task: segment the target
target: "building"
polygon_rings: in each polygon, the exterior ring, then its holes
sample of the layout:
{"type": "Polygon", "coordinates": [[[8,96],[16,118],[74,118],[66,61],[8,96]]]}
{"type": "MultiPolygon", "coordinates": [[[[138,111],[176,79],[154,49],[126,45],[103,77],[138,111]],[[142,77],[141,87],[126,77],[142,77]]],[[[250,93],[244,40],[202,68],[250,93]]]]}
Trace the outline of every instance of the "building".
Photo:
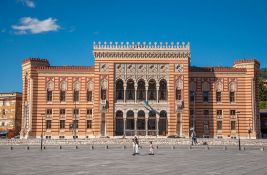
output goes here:
{"type": "Polygon", "coordinates": [[[237,138],[239,130],[241,138],[260,138],[259,108],[258,103],[257,76],[260,63],[254,59],[244,59],[235,61],[233,67],[190,67],[190,45],[183,43],[127,43],[94,43],[93,50],[95,61],[95,66],[50,66],[48,60],[42,59],[27,58],[22,62],[23,94],[23,121],[21,137],[26,138],[39,138],[42,132],[46,138],[77,138],[130,136],[134,135],[145,136],[165,136],[177,135],[181,137],[190,137],[190,131],[195,130],[198,137],[225,138],[237,138]]]}
{"type": "Polygon", "coordinates": [[[0,131],[4,131],[9,132],[7,131],[11,130],[16,133],[14,134],[19,134],[19,133],[21,129],[22,109],[22,94],[17,92],[11,93],[0,93],[0,131]]]}

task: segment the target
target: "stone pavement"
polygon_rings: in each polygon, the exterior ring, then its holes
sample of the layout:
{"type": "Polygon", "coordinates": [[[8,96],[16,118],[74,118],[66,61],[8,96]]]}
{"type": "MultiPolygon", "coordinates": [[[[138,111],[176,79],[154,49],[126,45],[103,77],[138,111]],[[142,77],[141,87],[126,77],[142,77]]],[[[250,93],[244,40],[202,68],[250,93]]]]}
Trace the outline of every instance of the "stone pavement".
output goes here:
{"type": "Polygon", "coordinates": [[[159,149],[155,149],[155,156],[148,155],[148,148],[145,144],[141,150],[140,155],[132,156],[132,150],[130,144],[124,149],[123,145],[109,145],[108,150],[106,145],[94,145],[94,150],[91,145],[78,145],[78,149],[73,145],[64,145],[60,150],[58,145],[50,146],[46,145],[46,149],[41,151],[39,146],[30,146],[28,151],[26,146],[14,145],[12,150],[6,145],[0,147],[0,175],[11,175],[15,174],[22,175],[46,175],[50,174],[63,175],[72,175],[91,174],[96,175],[107,174],[111,175],[126,174],[162,174],[175,175],[179,174],[190,175],[198,174],[209,175],[234,174],[238,175],[242,174],[253,175],[267,175],[267,151],[261,151],[259,147],[247,146],[245,150],[239,151],[236,146],[229,146],[224,151],[222,146],[211,146],[208,150],[206,146],[193,146],[191,150],[188,146],[179,146],[173,147],[169,145],[159,145],[159,149]]]}

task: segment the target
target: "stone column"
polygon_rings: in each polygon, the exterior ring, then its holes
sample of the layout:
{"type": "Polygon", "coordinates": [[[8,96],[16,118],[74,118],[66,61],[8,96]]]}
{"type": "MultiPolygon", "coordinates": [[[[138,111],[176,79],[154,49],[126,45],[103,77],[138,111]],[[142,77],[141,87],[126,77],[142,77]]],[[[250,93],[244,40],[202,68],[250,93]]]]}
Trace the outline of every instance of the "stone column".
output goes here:
{"type": "Polygon", "coordinates": [[[123,132],[124,138],[126,135],[126,131],[125,133],[126,127],[126,115],[124,111],[123,116],[123,132]]]}
{"type": "Polygon", "coordinates": [[[148,86],[146,84],[145,88],[146,100],[147,102],[148,100],[148,86]]]}
{"type": "Polygon", "coordinates": [[[159,86],[157,84],[156,89],[156,98],[158,104],[159,101],[159,86]]]}
{"type": "Polygon", "coordinates": [[[156,136],[160,135],[159,134],[159,116],[157,114],[156,119],[156,136]]]}
{"type": "Polygon", "coordinates": [[[124,85],[124,104],[126,101],[126,85],[124,85]]]}
{"type": "Polygon", "coordinates": [[[134,113],[134,134],[137,135],[137,113],[134,113]]]}
{"type": "Polygon", "coordinates": [[[135,85],[135,104],[137,101],[137,85],[135,85]]]}
{"type": "Polygon", "coordinates": [[[145,125],[146,137],[148,134],[148,117],[145,117],[145,125]]]}

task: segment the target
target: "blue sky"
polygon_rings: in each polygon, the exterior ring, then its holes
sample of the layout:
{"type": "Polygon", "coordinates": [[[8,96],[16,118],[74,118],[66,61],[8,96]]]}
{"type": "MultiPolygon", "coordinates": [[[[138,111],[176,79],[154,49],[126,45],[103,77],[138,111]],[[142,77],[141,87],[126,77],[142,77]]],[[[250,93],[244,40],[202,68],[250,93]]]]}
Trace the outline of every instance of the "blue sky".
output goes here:
{"type": "Polygon", "coordinates": [[[93,41],[131,41],[139,42],[158,41],[166,42],[177,41],[189,41],[191,44],[191,64],[197,66],[232,66],[235,59],[242,58],[257,58],[261,63],[261,67],[267,67],[267,1],[263,0],[226,0],[222,1],[206,0],[201,1],[197,0],[144,0],[0,0],[0,57],[1,61],[0,78],[0,92],[21,91],[22,87],[21,72],[21,61],[27,57],[37,57],[49,59],[51,65],[93,65],[92,45],[93,41]]]}

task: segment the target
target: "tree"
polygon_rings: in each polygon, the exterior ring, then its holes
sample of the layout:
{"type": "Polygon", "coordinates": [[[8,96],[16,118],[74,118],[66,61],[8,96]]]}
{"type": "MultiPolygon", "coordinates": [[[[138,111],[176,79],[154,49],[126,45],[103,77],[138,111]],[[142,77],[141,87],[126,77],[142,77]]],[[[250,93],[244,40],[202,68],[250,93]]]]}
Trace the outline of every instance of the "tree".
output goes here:
{"type": "Polygon", "coordinates": [[[263,79],[260,79],[259,82],[259,95],[260,101],[266,101],[267,99],[267,88],[265,85],[264,87],[263,79]]]}

